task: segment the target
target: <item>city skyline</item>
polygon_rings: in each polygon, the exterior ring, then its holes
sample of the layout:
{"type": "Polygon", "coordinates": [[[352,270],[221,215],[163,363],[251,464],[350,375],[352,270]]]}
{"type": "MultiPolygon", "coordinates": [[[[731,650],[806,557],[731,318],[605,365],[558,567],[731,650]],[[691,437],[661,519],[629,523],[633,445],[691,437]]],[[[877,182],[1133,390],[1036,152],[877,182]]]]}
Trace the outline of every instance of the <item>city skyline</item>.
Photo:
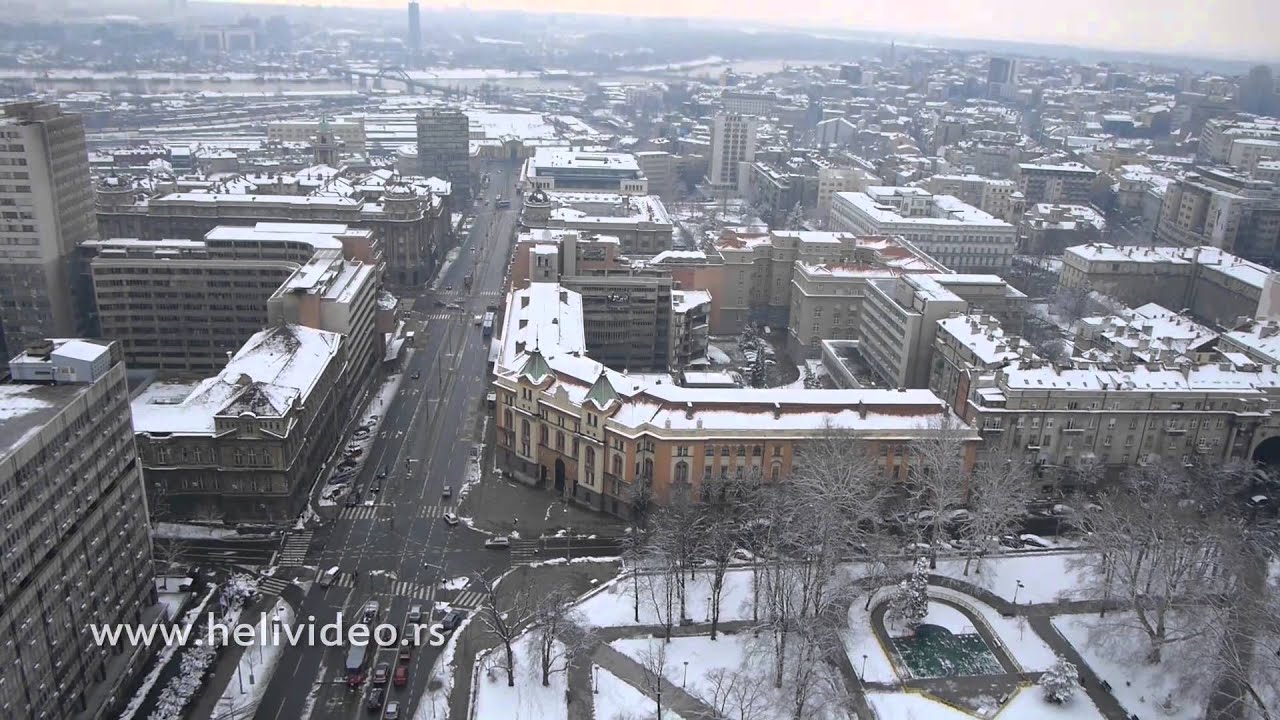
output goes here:
{"type": "MultiPolygon", "coordinates": [[[[696,0],[678,3],[665,0],[639,5],[611,0],[553,0],[533,7],[520,0],[421,0],[423,11],[464,8],[477,11],[511,11],[628,16],[653,18],[728,19],[810,28],[837,26],[841,30],[882,32],[902,35],[905,40],[928,37],[1075,46],[1083,48],[1166,53],[1269,62],[1280,62],[1280,46],[1267,30],[1280,24],[1280,5],[1259,0],[1229,0],[1217,3],[1172,5],[1154,0],[1130,0],[1125,3],[1108,3],[1103,0],[1085,0],[1075,4],[1068,16],[1044,2],[915,0],[906,4],[884,0],[870,0],[853,8],[836,0],[816,0],[801,19],[779,0],[696,0]]],[[[407,8],[405,0],[348,0],[323,4],[334,7],[407,8]]],[[[221,0],[225,2],[315,7],[315,3],[300,0],[221,0]]]]}

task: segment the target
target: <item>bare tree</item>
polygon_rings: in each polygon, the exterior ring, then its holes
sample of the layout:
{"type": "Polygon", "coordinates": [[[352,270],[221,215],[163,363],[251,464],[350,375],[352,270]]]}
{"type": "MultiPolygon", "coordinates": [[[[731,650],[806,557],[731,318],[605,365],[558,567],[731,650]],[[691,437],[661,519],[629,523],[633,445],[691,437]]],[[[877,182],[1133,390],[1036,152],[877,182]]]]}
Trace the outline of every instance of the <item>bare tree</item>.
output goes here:
{"type": "Polygon", "coordinates": [[[927,436],[913,442],[910,447],[909,465],[908,502],[915,514],[912,519],[918,543],[929,543],[930,568],[936,568],[936,543],[942,538],[948,511],[960,508],[967,504],[969,497],[970,468],[968,464],[970,441],[964,431],[965,425],[949,414],[933,424],[927,436]]]}
{"type": "Polygon", "coordinates": [[[591,647],[594,637],[574,610],[575,594],[564,588],[556,588],[540,601],[533,610],[531,619],[535,626],[534,635],[539,654],[541,676],[543,687],[550,686],[550,678],[553,673],[566,671],[574,660],[591,647]]]}
{"type": "Polygon", "coordinates": [[[473,576],[479,587],[482,597],[478,615],[485,632],[502,644],[504,652],[503,670],[507,673],[508,687],[514,687],[515,659],[513,649],[513,642],[534,614],[532,610],[527,588],[523,586],[510,591],[501,588],[507,584],[490,581],[479,572],[473,576]]]}
{"type": "Polygon", "coordinates": [[[708,673],[706,680],[710,688],[708,692],[699,698],[714,712],[713,718],[733,718],[737,720],[757,720],[764,717],[770,703],[765,687],[754,674],[744,670],[731,671],[723,668],[718,668],[708,673]]]}
{"type": "Polygon", "coordinates": [[[1086,576],[1101,584],[1105,597],[1117,596],[1132,613],[1123,616],[1148,639],[1147,662],[1158,665],[1165,647],[1210,635],[1227,620],[1228,610],[1210,599],[1235,592],[1237,579],[1223,561],[1226,539],[1231,537],[1232,523],[1197,502],[1203,489],[1190,471],[1178,464],[1161,463],[1129,469],[1119,486],[1104,495],[1100,503],[1088,510],[1087,521],[1092,531],[1091,541],[1098,552],[1084,555],[1075,562],[1087,570],[1086,576]]]}
{"type": "Polygon", "coordinates": [[[976,559],[975,572],[981,573],[982,561],[995,539],[1017,528],[1033,495],[1030,469],[1026,464],[1001,457],[992,457],[983,462],[973,474],[967,515],[961,516],[959,524],[960,535],[966,541],[964,574],[968,575],[971,565],[976,559]]]}
{"type": "Polygon", "coordinates": [[[164,569],[163,584],[165,592],[169,590],[169,583],[173,578],[174,571],[181,571],[185,569],[190,556],[192,547],[190,543],[181,537],[158,538],[153,544],[154,563],[164,569]]]}
{"type": "Polygon", "coordinates": [[[652,544],[642,562],[643,571],[637,570],[640,575],[640,587],[646,602],[653,612],[658,622],[664,629],[664,640],[670,641],[672,628],[675,623],[676,603],[678,576],[680,571],[671,554],[660,542],[652,544]]]}
{"type": "Polygon", "coordinates": [[[639,660],[643,673],[644,688],[656,702],[656,717],[661,719],[663,715],[663,707],[662,702],[665,678],[668,667],[667,652],[667,642],[650,642],[648,648],[640,653],[639,660]]]}
{"type": "Polygon", "coordinates": [[[656,513],[654,533],[662,547],[662,557],[666,560],[664,566],[670,574],[678,603],[678,619],[682,621],[687,618],[687,587],[686,570],[692,575],[695,565],[694,561],[702,538],[704,515],[690,496],[691,490],[687,485],[676,485],[673,490],[671,500],[656,513]]]}

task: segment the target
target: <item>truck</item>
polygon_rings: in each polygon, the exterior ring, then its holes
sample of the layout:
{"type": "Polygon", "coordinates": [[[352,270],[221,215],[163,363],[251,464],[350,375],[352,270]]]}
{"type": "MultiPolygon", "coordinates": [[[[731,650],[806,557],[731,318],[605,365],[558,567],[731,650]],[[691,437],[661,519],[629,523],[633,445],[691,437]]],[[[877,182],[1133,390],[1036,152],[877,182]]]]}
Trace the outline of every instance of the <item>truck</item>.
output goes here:
{"type": "Polygon", "coordinates": [[[346,661],[347,683],[350,688],[357,689],[363,685],[365,678],[365,666],[367,659],[367,645],[352,645],[348,651],[346,661]]]}
{"type": "Polygon", "coordinates": [[[482,325],[482,332],[484,337],[488,338],[492,336],[495,317],[495,312],[489,311],[484,314],[482,325]]]}
{"type": "Polygon", "coordinates": [[[465,289],[470,290],[472,286],[473,280],[473,273],[467,273],[464,278],[464,285],[465,289]]]}

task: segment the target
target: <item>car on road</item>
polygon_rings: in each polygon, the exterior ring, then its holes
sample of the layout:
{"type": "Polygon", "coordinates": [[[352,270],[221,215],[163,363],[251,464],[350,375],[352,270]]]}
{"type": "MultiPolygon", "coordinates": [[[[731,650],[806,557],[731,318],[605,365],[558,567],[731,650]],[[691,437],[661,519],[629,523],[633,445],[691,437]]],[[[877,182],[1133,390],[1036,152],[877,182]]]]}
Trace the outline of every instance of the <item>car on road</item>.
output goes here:
{"type": "Polygon", "coordinates": [[[450,302],[446,304],[446,308],[452,310],[458,310],[462,308],[462,305],[456,302],[450,302]]]}
{"type": "Polygon", "coordinates": [[[490,392],[486,394],[486,402],[489,408],[493,408],[496,404],[496,392],[490,392]]]}
{"type": "Polygon", "coordinates": [[[446,524],[450,526],[455,526],[459,524],[459,519],[457,515],[451,512],[447,512],[443,514],[443,519],[446,524]]]}
{"type": "Polygon", "coordinates": [[[358,487],[353,487],[347,496],[346,505],[348,507],[354,507],[360,504],[361,498],[360,488],[358,487]]]}
{"type": "Polygon", "coordinates": [[[435,299],[433,303],[435,307],[444,307],[445,305],[445,301],[440,299],[435,299]]]}
{"type": "Polygon", "coordinates": [[[453,286],[451,285],[446,285],[445,290],[447,292],[452,292],[453,290],[453,286]]]}
{"type": "Polygon", "coordinates": [[[335,581],[339,571],[339,566],[331,566],[320,576],[319,583],[322,588],[327,588],[335,581]]]}
{"type": "Polygon", "coordinates": [[[386,684],[390,677],[391,669],[388,663],[383,662],[378,664],[374,669],[371,677],[371,681],[373,685],[377,686],[386,684]]]}
{"type": "Polygon", "coordinates": [[[411,374],[411,379],[416,380],[420,379],[421,374],[420,371],[416,370],[411,374]]]}
{"type": "Polygon", "coordinates": [[[423,616],[423,612],[422,605],[418,604],[410,606],[407,616],[407,622],[415,624],[421,623],[423,616]]]}
{"type": "Polygon", "coordinates": [[[400,716],[399,709],[399,704],[397,701],[388,702],[383,715],[384,720],[399,720],[400,716]]]}
{"type": "Polygon", "coordinates": [[[452,486],[448,484],[443,486],[441,494],[442,498],[451,498],[453,491],[452,486]]]}
{"type": "Polygon", "coordinates": [[[483,324],[483,314],[476,314],[473,319],[473,323],[475,326],[479,326],[483,324]]]}
{"type": "Polygon", "coordinates": [[[387,465],[383,465],[376,477],[379,479],[383,479],[387,477],[389,472],[389,468],[387,465]]]}
{"type": "Polygon", "coordinates": [[[369,600],[363,607],[362,614],[363,622],[367,624],[372,622],[377,619],[380,613],[380,603],[375,600],[369,600]]]}
{"type": "Polygon", "coordinates": [[[488,539],[484,543],[484,547],[488,549],[506,549],[510,548],[511,544],[510,538],[505,536],[500,536],[488,539]]]}
{"type": "Polygon", "coordinates": [[[452,632],[457,629],[465,618],[465,612],[455,609],[448,612],[441,621],[441,627],[446,632],[452,632]]]}
{"type": "Polygon", "coordinates": [[[397,655],[397,661],[400,663],[410,663],[412,659],[412,651],[413,645],[409,644],[403,644],[399,649],[397,655]]]}
{"type": "Polygon", "coordinates": [[[382,708],[384,703],[386,694],[384,689],[379,687],[370,690],[366,698],[366,708],[370,711],[376,711],[382,708]]]}
{"type": "Polygon", "coordinates": [[[398,664],[392,672],[392,684],[397,687],[402,687],[406,685],[408,678],[408,668],[407,664],[398,664]]]}

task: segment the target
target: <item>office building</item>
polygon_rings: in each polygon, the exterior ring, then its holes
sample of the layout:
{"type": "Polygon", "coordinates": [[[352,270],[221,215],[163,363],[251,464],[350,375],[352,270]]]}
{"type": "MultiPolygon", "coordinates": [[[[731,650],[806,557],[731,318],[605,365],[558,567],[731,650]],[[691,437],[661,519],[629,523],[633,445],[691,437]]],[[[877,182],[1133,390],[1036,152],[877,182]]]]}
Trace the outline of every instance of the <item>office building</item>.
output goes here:
{"type": "Polygon", "coordinates": [[[720,95],[722,109],[725,113],[766,117],[770,117],[778,100],[776,93],[770,92],[753,92],[729,89],[724,89],[720,95]]]}
{"type": "Polygon", "coordinates": [[[722,191],[738,190],[742,164],[754,161],[756,149],[757,120],[754,116],[722,113],[715,115],[711,139],[711,155],[709,171],[709,181],[713,188],[722,191]]]}
{"type": "Polygon", "coordinates": [[[142,474],[134,443],[125,368],[117,347],[84,340],[35,341],[9,364],[10,379],[0,384],[0,483],[4,499],[0,538],[5,551],[0,560],[0,625],[5,629],[0,641],[0,717],[93,720],[119,717],[153,648],[123,644],[116,648],[94,642],[89,625],[147,625],[156,621],[160,612],[154,593],[151,544],[142,474]]]}
{"type": "Polygon", "coordinates": [[[986,177],[974,174],[953,175],[948,173],[930,176],[924,183],[924,188],[936,195],[950,195],[991,215],[1012,224],[1017,223],[1025,209],[1025,199],[1013,180],[986,177]]]}
{"type": "Polygon", "coordinates": [[[0,121],[0,166],[0,186],[0,350],[8,349],[5,356],[15,355],[29,344],[50,337],[86,336],[88,290],[77,264],[77,244],[94,237],[93,196],[82,118],[77,114],[65,113],[56,103],[23,102],[6,105],[0,121]]]}
{"type": "Polygon", "coordinates": [[[906,479],[910,442],[935,436],[945,426],[965,443],[966,463],[974,459],[976,432],[955,421],[944,405],[928,390],[775,390],[687,388],[664,382],[651,382],[607,367],[586,354],[581,295],[552,283],[535,283],[510,295],[495,365],[497,464],[517,479],[593,509],[624,517],[632,513],[640,484],[647,487],[654,503],[663,504],[683,490],[699,498],[703,482],[718,478],[779,482],[790,476],[797,446],[835,427],[866,447],[869,457],[879,458],[887,476],[906,479]]]}
{"type": "Polygon", "coordinates": [[[825,166],[819,168],[817,178],[817,216],[824,224],[829,220],[833,194],[840,192],[860,192],[871,186],[876,186],[884,184],[879,178],[865,169],[853,167],[837,167],[825,166]]]}
{"type": "Polygon", "coordinates": [[[411,61],[416,62],[420,60],[422,48],[421,45],[421,32],[420,9],[418,0],[410,0],[408,7],[408,23],[407,44],[411,61]]]}
{"type": "Polygon", "coordinates": [[[1246,139],[1280,140],[1280,119],[1265,117],[1258,117],[1245,120],[1237,120],[1230,117],[1214,117],[1204,122],[1197,147],[1197,159],[1208,165],[1220,165],[1228,162],[1234,141],[1246,139]]]}
{"type": "Polygon", "coordinates": [[[521,227],[529,229],[553,229],[574,230],[584,235],[592,234],[618,238],[623,253],[630,255],[651,256],[672,249],[674,225],[661,199],[656,196],[592,192],[546,191],[538,187],[525,196],[520,216],[521,227]]]}
{"type": "Polygon", "coordinates": [[[956,272],[1002,272],[1007,270],[1017,246],[1017,235],[1014,226],[949,195],[934,195],[918,187],[868,187],[865,192],[837,193],[833,198],[830,228],[865,235],[901,235],[914,246],[956,272]]]}
{"type": "Polygon", "coordinates": [[[1222,168],[1198,168],[1195,172],[1185,173],[1166,187],[1156,229],[1156,238],[1166,243],[1184,247],[1211,246],[1238,256],[1265,263],[1280,261],[1280,186],[1222,168]]]}
{"type": "Polygon", "coordinates": [[[143,387],[131,403],[138,450],[153,503],[152,511],[177,520],[289,522],[307,505],[307,494],[340,439],[339,432],[351,415],[344,384],[350,381],[345,338],[338,334],[285,323],[257,332],[234,354],[219,374],[201,380],[162,376],[143,387]]]}
{"type": "Polygon", "coordinates": [[[640,172],[647,178],[648,192],[657,196],[665,202],[669,202],[675,198],[679,169],[676,156],[664,151],[643,151],[635,153],[640,172]]]}
{"type": "Polygon", "coordinates": [[[457,198],[456,210],[464,208],[470,203],[472,194],[470,160],[470,122],[466,114],[458,110],[439,108],[431,108],[417,113],[417,138],[419,174],[425,177],[435,177],[448,181],[451,185],[453,197],[457,198]]]}
{"type": "Polygon", "coordinates": [[[335,140],[340,141],[344,152],[354,155],[364,155],[366,151],[365,124],[361,117],[339,120],[294,120],[272,121],[267,123],[267,139],[271,142],[294,143],[311,145],[320,133],[322,121],[327,126],[327,130],[335,140]]]}
{"type": "Polygon", "coordinates": [[[1010,99],[1016,95],[1018,80],[1018,62],[1015,58],[999,57],[991,57],[988,62],[987,83],[987,99],[1004,100],[1010,99]]]}
{"type": "Polygon", "coordinates": [[[1030,206],[1018,222],[1019,242],[1019,252],[1023,254],[1060,256],[1066,248],[1099,241],[1106,226],[1105,218],[1090,206],[1079,205],[1040,203],[1030,206]]]}

